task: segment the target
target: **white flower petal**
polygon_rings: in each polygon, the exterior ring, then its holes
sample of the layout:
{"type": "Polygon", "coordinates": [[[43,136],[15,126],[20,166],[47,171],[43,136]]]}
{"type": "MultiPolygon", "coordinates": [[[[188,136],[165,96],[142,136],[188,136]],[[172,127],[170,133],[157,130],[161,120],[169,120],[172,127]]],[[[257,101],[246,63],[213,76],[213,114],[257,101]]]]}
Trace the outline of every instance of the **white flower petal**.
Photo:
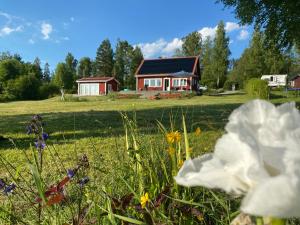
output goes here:
{"type": "Polygon", "coordinates": [[[242,203],[241,210],[246,213],[258,216],[269,216],[281,218],[300,217],[300,188],[299,181],[295,178],[281,175],[273,178],[269,178],[259,185],[254,189],[247,194],[242,203]]]}
{"type": "Polygon", "coordinates": [[[187,160],[183,165],[178,174],[175,178],[176,182],[180,185],[191,187],[194,186],[204,186],[210,188],[217,188],[225,190],[227,192],[241,193],[248,188],[235,177],[225,171],[222,164],[218,159],[214,158],[209,153],[203,156],[192,160],[187,160]]]}

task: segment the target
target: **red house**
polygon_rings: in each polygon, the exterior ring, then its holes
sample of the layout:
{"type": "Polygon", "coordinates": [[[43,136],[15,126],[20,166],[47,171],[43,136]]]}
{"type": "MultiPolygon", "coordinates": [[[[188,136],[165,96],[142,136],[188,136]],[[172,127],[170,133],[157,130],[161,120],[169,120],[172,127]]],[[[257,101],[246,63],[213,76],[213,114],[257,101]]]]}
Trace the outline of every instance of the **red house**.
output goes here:
{"type": "Polygon", "coordinates": [[[83,96],[90,96],[105,95],[109,93],[109,92],[118,91],[119,81],[118,81],[113,77],[85,77],[87,78],[82,78],[76,81],[78,84],[78,95],[83,96]]]}
{"type": "Polygon", "coordinates": [[[137,70],[135,74],[136,80],[136,91],[159,91],[182,90],[192,90],[197,91],[199,85],[200,75],[199,57],[185,57],[171,58],[151,59],[143,60],[137,70]]]}
{"type": "Polygon", "coordinates": [[[298,76],[293,77],[290,82],[292,88],[300,88],[300,75],[296,75],[298,76]]]}

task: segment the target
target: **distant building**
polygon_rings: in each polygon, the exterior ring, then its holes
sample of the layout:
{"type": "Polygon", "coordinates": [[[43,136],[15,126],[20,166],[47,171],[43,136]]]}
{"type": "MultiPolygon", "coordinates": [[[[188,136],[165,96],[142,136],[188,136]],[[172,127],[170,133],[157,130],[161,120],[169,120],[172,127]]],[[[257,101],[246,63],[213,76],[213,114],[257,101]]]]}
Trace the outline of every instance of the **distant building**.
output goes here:
{"type": "Polygon", "coordinates": [[[268,86],[272,87],[276,87],[285,86],[287,85],[287,74],[280,74],[276,75],[264,75],[260,78],[263,80],[269,81],[268,82],[268,86]]]}
{"type": "Polygon", "coordinates": [[[294,77],[290,80],[290,84],[291,88],[300,88],[300,75],[298,75],[294,77]]]}
{"type": "Polygon", "coordinates": [[[83,96],[90,96],[105,95],[109,93],[110,92],[118,91],[119,81],[118,81],[113,77],[86,77],[80,79],[76,81],[78,84],[78,95],[83,96]]]}
{"type": "Polygon", "coordinates": [[[182,90],[193,90],[197,91],[199,86],[200,74],[199,57],[195,56],[196,57],[187,57],[167,58],[151,59],[143,60],[140,65],[135,74],[136,80],[136,91],[159,91],[182,90]]]}

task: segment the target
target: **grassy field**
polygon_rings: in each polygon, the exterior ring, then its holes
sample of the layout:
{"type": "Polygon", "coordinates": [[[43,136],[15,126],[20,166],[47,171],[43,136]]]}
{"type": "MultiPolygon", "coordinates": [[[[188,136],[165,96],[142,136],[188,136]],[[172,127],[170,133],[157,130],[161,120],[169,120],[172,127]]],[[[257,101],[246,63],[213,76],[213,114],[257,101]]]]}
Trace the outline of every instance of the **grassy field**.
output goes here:
{"type": "MultiPolygon", "coordinates": [[[[216,140],[222,135],[227,119],[231,112],[241,104],[251,99],[245,95],[230,95],[226,96],[205,96],[182,99],[158,100],[132,99],[120,99],[112,100],[106,97],[73,99],[63,102],[58,98],[41,101],[28,101],[5,103],[0,103],[0,135],[7,139],[0,141],[0,151],[2,162],[0,166],[0,178],[13,176],[16,182],[24,178],[34,189],[35,185],[31,178],[29,164],[33,162],[33,146],[34,136],[26,134],[25,129],[26,125],[34,114],[40,114],[46,124],[44,128],[50,137],[44,152],[44,169],[41,176],[45,187],[56,182],[65,174],[66,168],[72,167],[77,161],[79,156],[83,153],[87,154],[90,162],[90,169],[86,172],[91,179],[84,197],[87,204],[93,203],[93,209],[89,210],[86,220],[98,224],[120,224],[118,217],[105,216],[97,218],[107,205],[108,198],[99,193],[109,193],[117,198],[133,190],[139,197],[144,190],[156,196],[170,181],[168,177],[160,178],[165,170],[164,165],[169,169],[167,146],[164,135],[157,123],[161,123],[167,131],[178,130],[183,134],[182,116],[185,115],[189,142],[192,149],[192,156],[196,156],[213,150],[216,140]],[[137,171],[131,167],[138,159],[130,157],[130,150],[135,147],[135,142],[139,147],[139,156],[145,171],[143,173],[145,186],[143,190],[138,193],[138,181],[134,179],[137,171]],[[201,135],[197,137],[194,133],[197,127],[201,128],[201,135]],[[126,137],[124,127],[128,128],[126,137]]],[[[204,208],[197,206],[205,216],[200,222],[196,219],[188,220],[170,217],[170,213],[153,212],[149,213],[158,217],[161,224],[227,224],[236,214],[238,208],[236,200],[232,199],[221,193],[215,193],[198,188],[194,191],[179,190],[172,197],[188,200],[192,199],[201,203],[204,208]],[[176,219],[181,222],[175,223],[176,219]]],[[[36,224],[35,207],[29,207],[25,211],[23,205],[29,201],[19,196],[17,203],[12,204],[5,197],[0,197],[0,202],[20,217],[14,218],[7,212],[0,214],[0,222],[3,217],[3,224],[23,218],[26,224],[36,224]]],[[[72,210],[68,211],[65,206],[54,206],[43,213],[44,224],[69,224],[76,214],[72,210]],[[63,211],[59,217],[57,213],[63,211]]],[[[130,218],[134,217],[140,221],[146,220],[146,216],[136,212],[118,212],[130,218]]],[[[300,98],[284,98],[278,97],[271,101],[277,103],[292,101],[300,102],[300,98]]],[[[70,189],[68,193],[73,193],[77,189],[70,189]]],[[[70,208],[76,210],[76,203],[70,208]]],[[[33,190],[32,197],[38,192],[33,190]]],[[[137,195],[134,201],[138,203],[137,195]]]]}

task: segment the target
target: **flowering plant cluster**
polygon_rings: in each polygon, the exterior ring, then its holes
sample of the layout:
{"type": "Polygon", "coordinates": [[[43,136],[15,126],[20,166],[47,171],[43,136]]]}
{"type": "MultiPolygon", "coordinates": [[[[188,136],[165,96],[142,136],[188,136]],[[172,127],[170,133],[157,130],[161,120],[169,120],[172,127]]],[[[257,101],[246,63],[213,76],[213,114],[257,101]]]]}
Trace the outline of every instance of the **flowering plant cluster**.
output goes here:
{"type": "Polygon", "coordinates": [[[248,214],[265,217],[285,218],[300,217],[300,115],[294,103],[286,103],[277,107],[268,102],[260,100],[254,100],[236,109],[230,116],[226,128],[227,133],[222,136],[218,141],[213,154],[206,154],[197,158],[186,161],[175,178],[176,182],[181,185],[190,187],[195,186],[203,186],[209,188],[217,188],[238,196],[244,196],[241,206],[241,211],[248,214]]]}
{"type": "Polygon", "coordinates": [[[42,151],[46,146],[46,141],[49,137],[49,136],[44,130],[45,123],[43,122],[43,118],[39,115],[34,115],[31,120],[29,124],[26,127],[26,133],[29,134],[34,134],[36,138],[36,139],[34,142],[35,147],[39,150],[42,151]]]}

